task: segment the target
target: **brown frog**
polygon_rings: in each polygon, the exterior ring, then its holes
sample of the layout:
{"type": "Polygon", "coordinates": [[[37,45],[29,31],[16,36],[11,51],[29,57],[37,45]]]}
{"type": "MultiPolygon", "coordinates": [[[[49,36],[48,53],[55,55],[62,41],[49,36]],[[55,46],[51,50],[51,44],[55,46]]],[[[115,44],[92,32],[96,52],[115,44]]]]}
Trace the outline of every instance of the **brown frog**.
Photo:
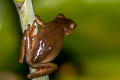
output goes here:
{"type": "Polygon", "coordinates": [[[63,39],[64,35],[68,35],[73,31],[76,26],[76,25],[72,20],[67,18],[62,14],[58,14],[57,17],[53,21],[46,23],[43,22],[38,15],[35,16],[35,20],[34,20],[32,25],[29,24],[27,29],[24,32],[23,36],[22,36],[20,52],[19,62],[22,63],[23,63],[24,57],[29,66],[35,69],[37,70],[27,75],[28,78],[31,79],[39,77],[45,75],[47,75],[53,72],[57,69],[57,65],[51,62],[59,53],[62,47],[63,41],[63,39]],[[39,29],[36,35],[33,34],[34,30],[39,24],[41,27],[41,29],[39,29]]]}

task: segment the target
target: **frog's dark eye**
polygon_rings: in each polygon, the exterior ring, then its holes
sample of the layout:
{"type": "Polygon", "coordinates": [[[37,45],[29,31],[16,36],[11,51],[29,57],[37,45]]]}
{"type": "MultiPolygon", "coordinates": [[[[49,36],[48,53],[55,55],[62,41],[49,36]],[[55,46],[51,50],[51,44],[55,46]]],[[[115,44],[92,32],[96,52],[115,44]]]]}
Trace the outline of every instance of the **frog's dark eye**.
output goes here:
{"type": "Polygon", "coordinates": [[[64,15],[60,13],[59,13],[56,18],[64,18],[64,15]]]}

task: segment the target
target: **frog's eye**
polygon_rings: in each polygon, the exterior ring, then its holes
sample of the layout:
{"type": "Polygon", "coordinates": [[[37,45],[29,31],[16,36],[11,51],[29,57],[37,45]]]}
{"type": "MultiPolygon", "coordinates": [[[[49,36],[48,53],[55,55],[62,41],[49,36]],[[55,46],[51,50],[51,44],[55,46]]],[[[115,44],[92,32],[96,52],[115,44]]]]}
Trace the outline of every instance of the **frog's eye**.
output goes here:
{"type": "Polygon", "coordinates": [[[65,16],[63,14],[59,13],[56,18],[64,18],[65,16]]]}
{"type": "Polygon", "coordinates": [[[77,24],[73,23],[71,25],[70,23],[70,28],[73,29],[77,26],[75,25],[77,24]]]}

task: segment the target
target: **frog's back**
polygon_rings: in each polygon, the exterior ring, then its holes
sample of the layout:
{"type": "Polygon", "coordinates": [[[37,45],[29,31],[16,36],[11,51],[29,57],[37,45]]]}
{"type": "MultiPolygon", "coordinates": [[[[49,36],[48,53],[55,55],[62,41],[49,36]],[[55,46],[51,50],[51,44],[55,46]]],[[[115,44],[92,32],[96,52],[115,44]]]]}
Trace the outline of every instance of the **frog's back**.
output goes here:
{"type": "Polygon", "coordinates": [[[38,31],[37,37],[35,42],[34,49],[32,52],[32,54],[34,53],[33,57],[32,61],[33,59],[33,62],[39,62],[43,63],[48,62],[54,59],[58,54],[61,49],[63,40],[63,35],[62,28],[58,25],[53,23],[49,23],[47,24],[43,27],[43,28],[38,31]]]}

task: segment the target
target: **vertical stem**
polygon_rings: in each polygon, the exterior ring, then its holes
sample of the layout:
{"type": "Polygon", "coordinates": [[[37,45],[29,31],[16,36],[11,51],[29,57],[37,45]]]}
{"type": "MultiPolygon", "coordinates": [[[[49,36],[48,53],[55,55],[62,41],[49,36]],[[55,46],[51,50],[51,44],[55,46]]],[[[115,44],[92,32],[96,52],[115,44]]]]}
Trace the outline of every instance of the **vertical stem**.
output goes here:
{"type": "MultiPolygon", "coordinates": [[[[32,3],[32,1],[30,0],[14,0],[15,6],[16,4],[17,11],[18,11],[21,23],[21,26],[23,33],[24,31],[27,27],[27,24],[32,24],[33,21],[35,17],[33,8],[32,3]]],[[[32,79],[33,80],[49,80],[49,76],[47,76],[49,75],[38,78],[32,79]]],[[[35,70],[34,68],[33,70],[30,66],[30,72],[34,72],[35,70]]],[[[37,32],[37,28],[34,33],[36,34],[37,32]]]]}

